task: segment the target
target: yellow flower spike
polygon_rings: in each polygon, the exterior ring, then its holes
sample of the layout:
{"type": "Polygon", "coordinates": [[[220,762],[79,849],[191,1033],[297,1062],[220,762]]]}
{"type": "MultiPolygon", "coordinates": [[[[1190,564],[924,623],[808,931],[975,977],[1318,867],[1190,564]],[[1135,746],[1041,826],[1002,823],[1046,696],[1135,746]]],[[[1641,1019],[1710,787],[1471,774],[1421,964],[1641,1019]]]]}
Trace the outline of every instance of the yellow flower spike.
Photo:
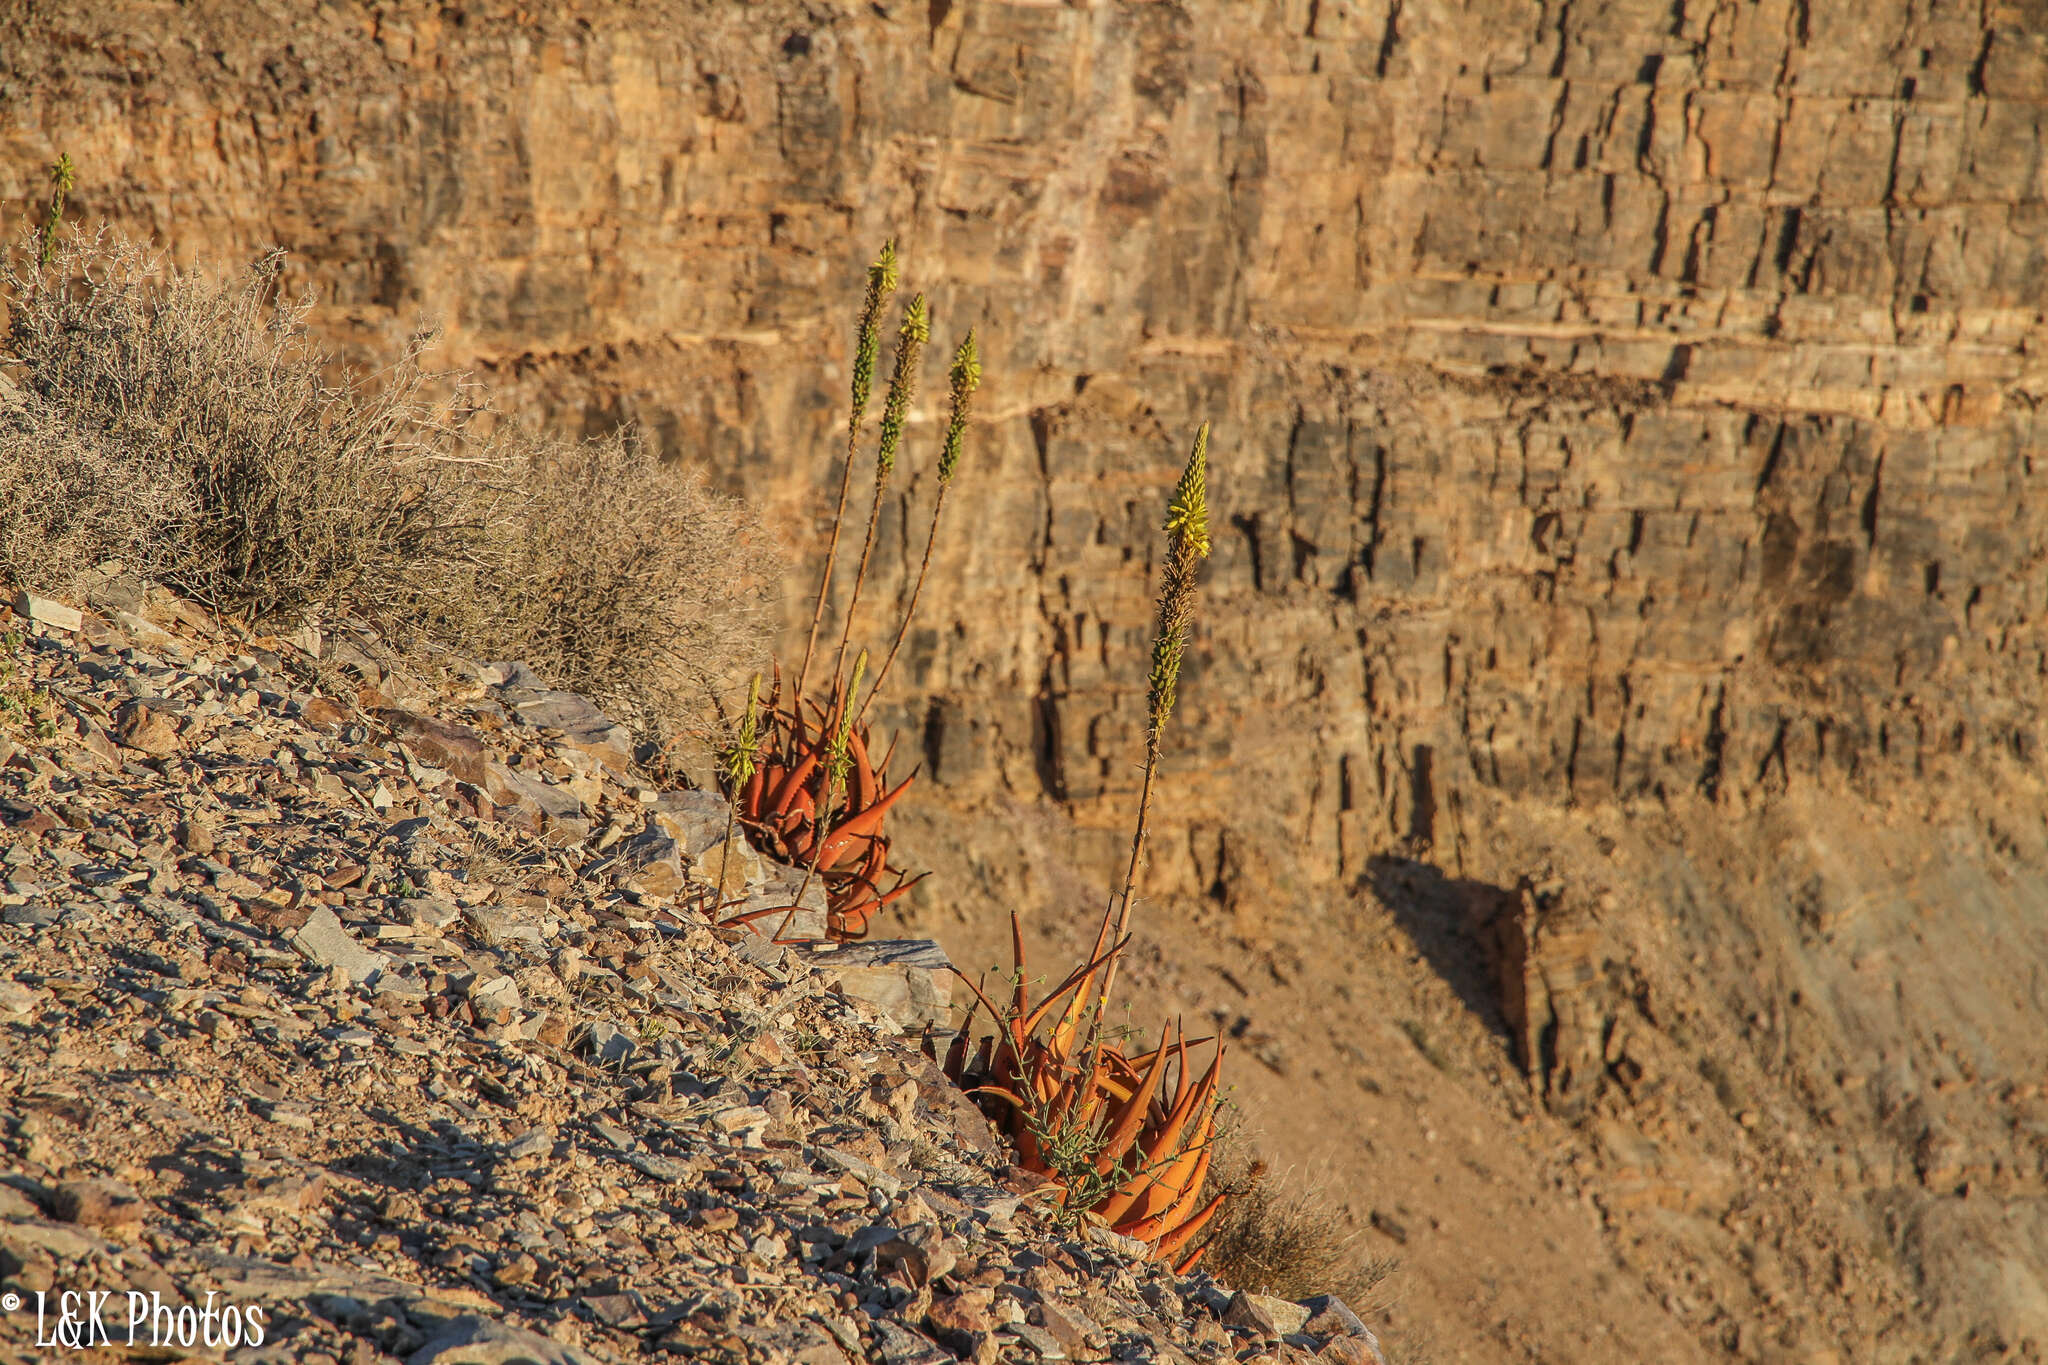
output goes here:
{"type": "Polygon", "coordinates": [[[761,678],[757,671],[751,680],[747,706],[733,743],[724,760],[724,769],[730,783],[730,789],[737,798],[739,788],[754,774],[759,748],[759,693],[761,678]]]}
{"type": "Polygon", "coordinates": [[[75,167],[67,153],[61,153],[48,171],[48,178],[52,186],[52,193],[45,220],[37,234],[39,239],[38,265],[46,268],[54,257],[56,232],[61,225],[66,198],[76,184],[75,167]]]}
{"type": "Polygon", "coordinates": [[[1170,501],[1164,528],[1169,534],[1184,536],[1196,558],[1206,558],[1210,551],[1206,494],[1206,460],[1209,426],[1205,421],[1198,429],[1192,453],[1170,501]]]}
{"type": "Polygon", "coordinates": [[[830,739],[827,756],[832,787],[843,788],[850,763],[848,752],[855,716],[850,701],[857,694],[862,682],[868,659],[867,651],[863,648],[857,656],[852,669],[851,680],[842,700],[839,721],[830,739]]]}
{"type": "Polygon", "coordinates": [[[859,319],[851,391],[850,430],[856,434],[870,399],[874,367],[878,352],[880,315],[888,296],[898,284],[898,267],[895,243],[892,238],[884,244],[876,261],[869,267],[867,286],[859,319]]]}
{"type": "Polygon", "coordinates": [[[1192,453],[1170,501],[1164,529],[1168,532],[1168,551],[1162,576],[1157,628],[1149,677],[1147,732],[1148,754],[1156,755],[1165,723],[1174,708],[1178,679],[1193,613],[1196,569],[1210,549],[1206,495],[1206,459],[1209,427],[1206,422],[1198,429],[1192,453]]]}
{"type": "Polygon", "coordinates": [[[878,488],[892,472],[914,390],[923,348],[929,338],[929,319],[924,294],[915,295],[906,308],[899,337],[894,369],[881,420],[876,479],[878,488]]]}
{"type": "Polygon", "coordinates": [[[956,351],[949,373],[951,408],[938,468],[940,484],[950,484],[959,462],[971,398],[982,378],[975,331],[971,329],[956,351]]]}

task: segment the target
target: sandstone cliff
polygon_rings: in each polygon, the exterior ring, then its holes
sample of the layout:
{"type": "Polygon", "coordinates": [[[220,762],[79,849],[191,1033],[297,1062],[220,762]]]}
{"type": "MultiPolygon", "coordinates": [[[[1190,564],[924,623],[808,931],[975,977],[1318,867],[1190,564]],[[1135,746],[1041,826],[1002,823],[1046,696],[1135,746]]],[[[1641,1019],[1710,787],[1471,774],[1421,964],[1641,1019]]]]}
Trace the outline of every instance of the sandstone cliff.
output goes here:
{"type": "Polygon", "coordinates": [[[978,950],[997,905],[1064,910],[1106,876],[1132,790],[1154,521],[1194,422],[1215,421],[1218,536],[1149,883],[1159,931],[1184,931],[1144,976],[1159,998],[1238,1032],[1248,1100],[1290,1098],[1289,1151],[1325,1159],[1410,1265],[1396,1320],[1452,1358],[1975,1358],[2048,1347],[2048,1158],[2041,1036],[2048,1023],[2041,707],[2048,514],[2040,504],[2048,15],[2039,5],[1196,3],[710,3],[623,6],[116,4],[11,19],[0,33],[0,201],[22,202],[59,148],[82,166],[76,213],[156,236],[183,259],[287,245],[333,336],[370,358],[428,313],[446,321],[445,356],[569,429],[634,420],[759,500],[815,552],[858,268],[893,233],[947,340],[979,324],[991,377],[961,507],[902,676],[935,782],[909,847],[942,870],[915,916],[978,950]],[[1498,1240],[1509,1207],[1530,1240],[1498,1240]]]}

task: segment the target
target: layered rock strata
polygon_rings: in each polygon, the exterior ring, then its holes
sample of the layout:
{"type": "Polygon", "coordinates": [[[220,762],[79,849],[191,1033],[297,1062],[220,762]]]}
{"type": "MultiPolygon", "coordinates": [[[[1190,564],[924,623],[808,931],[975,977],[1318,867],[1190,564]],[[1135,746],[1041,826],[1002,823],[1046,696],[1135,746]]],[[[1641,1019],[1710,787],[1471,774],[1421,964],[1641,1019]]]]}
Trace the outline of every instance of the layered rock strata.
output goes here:
{"type": "MultiPolygon", "coordinates": [[[[945,815],[924,836],[960,899],[1063,907],[1113,863],[1132,786],[1156,519],[1194,424],[1215,422],[1217,537],[1146,884],[1203,953],[1230,936],[1277,952],[1348,922],[1351,888],[1448,981],[1491,979],[1478,934],[1423,914],[1425,873],[1501,893],[1551,859],[1580,890],[1616,896],[1603,944],[1688,998],[1719,1050],[1727,1133],[1666,1139],[1710,1162],[1810,1170],[1858,1211],[1855,1228],[1758,1260],[1756,1220],[1713,1194],[1697,1226],[1607,1214],[1610,1245],[1676,1237],[1693,1280],[1633,1265],[1648,1308],[1611,1308],[1613,1336],[1543,1337],[1544,1298],[1487,1300],[1536,1353],[1636,1359],[1674,1317],[1706,1351],[1840,1340],[1873,1322],[1911,1322],[1922,1343],[2048,1340],[2030,1123],[1988,1102],[1920,1123],[1970,1093],[2032,1095],[2026,1038],[2041,1028],[2038,937],[2044,517],[2039,482],[2047,48],[2037,7],[1758,4],[1036,3],[953,0],[846,7],[773,1],[590,8],[134,6],[9,18],[0,49],[0,198],[27,201],[60,148],[82,167],[74,212],[157,237],[182,260],[287,245],[332,337],[363,357],[388,355],[422,313],[445,321],[447,359],[480,370],[518,407],[577,430],[632,420],[772,508],[801,552],[821,551],[854,290],[875,243],[894,234],[948,341],[977,324],[990,381],[891,720],[919,734],[945,815]],[[1969,1249],[1988,1237],[1933,1129],[2010,1137],[2012,1277],[1987,1279],[1969,1249]],[[1830,1075],[1792,1076],[1793,1020],[1818,1009],[1830,1075]],[[1872,1258],[1862,1300],[1827,1259],[1856,1238],[1872,1258]],[[1804,1148],[1754,1137],[1781,1111],[1804,1148]],[[1892,1069],[1885,1096],[1835,1081],[1892,1069]],[[1837,1123],[1863,1135],[1816,1164],[1837,1123]]],[[[914,411],[910,471],[883,519],[885,551],[916,537],[939,408],[914,411]]],[[[1508,1065],[1497,998],[1474,989],[1457,1026],[1508,1065]]],[[[1401,1243],[1434,1283],[1456,1285],[1472,1250],[1435,1251],[1401,1243]]],[[[1291,1019],[1286,987],[1228,995],[1230,1009],[1291,1019]]],[[[884,553],[873,601],[901,593],[900,557],[884,553]]],[[[1627,1048],[1581,1038],[1582,1056],[1622,1068],[1627,1048]]],[[[1814,1220],[1781,1199],[1787,1238],[1814,1220]]],[[[1516,1347],[1460,1336],[1476,1359],[1516,1347]]]]}

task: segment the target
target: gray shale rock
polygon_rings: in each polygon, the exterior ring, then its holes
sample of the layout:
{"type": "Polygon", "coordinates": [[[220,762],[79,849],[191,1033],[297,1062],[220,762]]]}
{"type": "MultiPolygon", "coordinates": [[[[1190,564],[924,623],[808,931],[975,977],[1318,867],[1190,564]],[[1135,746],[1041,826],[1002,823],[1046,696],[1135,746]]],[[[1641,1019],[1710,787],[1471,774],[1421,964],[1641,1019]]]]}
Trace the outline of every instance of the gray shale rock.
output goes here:
{"type": "Polygon", "coordinates": [[[861,1003],[892,1019],[906,1034],[920,1034],[927,1028],[943,1031],[950,1021],[953,966],[943,948],[932,940],[877,940],[841,944],[835,949],[807,949],[803,958],[813,969],[836,984],[843,995],[861,1003]]]}
{"type": "Polygon", "coordinates": [[[338,969],[348,976],[353,984],[362,985],[371,981],[389,965],[389,959],[382,953],[366,948],[347,930],[333,910],[324,907],[311,914],[304,925],[293,934],[291,944],[309,961],[318,966],[338,969]]]}

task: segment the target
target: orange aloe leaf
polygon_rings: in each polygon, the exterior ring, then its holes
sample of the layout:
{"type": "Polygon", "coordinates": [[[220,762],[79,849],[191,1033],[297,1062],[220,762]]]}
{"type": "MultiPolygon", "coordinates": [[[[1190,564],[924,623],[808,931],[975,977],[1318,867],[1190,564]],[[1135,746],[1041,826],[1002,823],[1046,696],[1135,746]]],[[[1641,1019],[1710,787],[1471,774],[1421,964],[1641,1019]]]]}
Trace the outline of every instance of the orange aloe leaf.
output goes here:
{"type": "Polygon", "coordinates": [[[1087,969],[1085,981],[1076,992],[1053,1031],[1053,1044],[1064,1051],[1071,1048],[1083,1017],[1087,1011],[1089,1000],[1094,993],[1095,963],[1105,962],[1116,954],[1116,947],[1103,952],[1099,935],[1095,950],[1098,955],[1087,969]]]}
{"type": "Polygon", "coordinates": [[[792,796],[801,788],[821,759],[823,750],[813,746],[801,761],[789,769],[775,789],[768,795],[767,808],[771,810],[783,810],[789,807],[792,796]]]}
{"type": "Polygon", "coordinates": [[[1012,1091],[996,1085],[990,1084],[975,1087],[966,1093],[974,1095],[989,1095],[1006,1101],[1019,1110],[1023,1110],[1027,1108],[1024,1100],[1012,1091]]]}
{"type": "Polygon", "coordinates": [[[1193,1211],[1199,1199],[1213,1148],[1205,1143],[1197,1155],[1192,1149],[1187,1155],[1195,1155],[1196,1159],[1189,1171],[1180,1173],[1182,1182],[1173,1185],[1175,1196],[1165,1209],[1153,1216],[1138,1220],[1126,1234],[1146,1242],[1156,1242],[1179,1227],[1193,1211]]]}
{"type": "MultiPolygon", "coordinates": [[[[1201,1231],[1226,1200],[1227,1194],[1218,1193],[1197,1213],[1178,1227],[1163,1235],[1157,1245],[1155,1253],[1159,1259],[1169,1259],[1201,1231]]],[[[1175,1266],[1175,1274],[1186,1275],[1207,1249],[1205,1244],[1175,1266]]]]}
{"type": "MultiPolygon", "coordinates": [[[[1197,1112],[1205,1108],[1213,1097],[1218,1083],[1222,1050],[1220,1046],[1210,1067],[1194,1087],[1183,1086],[1156,1139],[1152,1154],[1159,1156],[1178,1149],[1180,1135],[1197,1112]]],[[[1180,1049],[1181,1076],[1187,1076],[1188,1067],[1185,1041],[1180,1049]]]]}
{"type": "Polygon", "coordinates": [[[1050,1122],[1056,1129],[1068,1120],[1070,1113],[1078,1114],[1078,1121],[1091,1124],[1095,1122],[1102,1107],[1096,1097],[1101,1081],[1105,1049],[1098,1049],[1090,1064],[1085,1076],[1067,1078],[1065,1091],[1057,1097],[1050,1122]]]}
{"type": "Polygon", "coordinates": [[[1151,1187],[1144,1192],[1129,1216],[1140,1223],[1159,1215],[1180,1200],[1189,1189],[1190,1172],[1203,1169],[1210,1151],[1214,1122],[1213,1111],[1205,1109],[1188,1143],[1176,1150],[1151,1187]]]}
{"type": "Polygon", "coordinates": [[[861,807],[866,807],[875,801],[878,790],[875,772],[867,754],[866,737],[863,733],[856,732],[849,735],[848,748],[854,762],[854,778],[852,804],[861,807]]]}
{"type": "MultiPolygon", "coordinates": [[[[1160,1049],[1153,1050],[1127,1057],[1128,1064],[1133,1068],[1134,1075],[1149,1063],[1160,1049]]],[[[1186,1047],[1191,1048],[1198,1047],[1214,1041],[1214,1034],[1186,1040],[1186,1047]]],[[[1166,1043],[1162,1045],[1169,1049],[1177,1048],[1179,1043],[1166,1043]]]]}
{"type": "Polygon", "coordinates": [[[955,972],[975,996],[980,1005],[990,1013],[993,1025],[1008,1032],[1014,1049],[1020,1050],[1026,1035],[1019,1031],[1015,1022],[998,1009],[980,987],[956,967],[955,972]]]}
{"type": "Polygon", "coordinates": [[[1163,1046],[1155,1051],[1153,1063],[1145,1073],[1141,1086],[1127,1103],[1120,1118],[1095,1162],[1096,1172],[1105,1175],[1119,1163],[1139,1136],[1147,1109],[1165,1071],[1165,1050],[1163,1046]]]}
{"type": "MultiPolygon", "coordinates": [[[[1198,1108],[1204,1112],[1204,1123],[1209,1122],[1209,1101],[1213,1099],[1221,1058],[1221,1051],[1199,1084],[1185,1088],[1162,1127],[1145,1138],[1141,1148],[1147,1165],[1096,1210],[1114,1224],[1123,1219],[1138,1205],[1138,1218],[1146,1217],[1172,1198],[1160,1188],[1185,1155],[1178,1148],[1179,1138],[1188,1120],[1198,1108]],[[1162,1171],[1161,1162],[1168,1163],[1162,1171]]],[[[1182,1043],[1182,1075],[1186,1075],[1185,1047],[1182,1043]]]]}
{"type": "MultiPolygon", "coordinates": [[[[1013,944],[1013,965],[1015,973],[1013,1018],[1021,1022],[1030,1014],[1026,984],[1026,954],[1022,935],[1020,918],[1014,910],[1010,915],[1013,944]]],[[[1028,1026],[1022,1031],[1027,1035],[1034,1030],[1028,1026]]]]}
{"type": "Polygon", "coordinates": [[[856,839],[868,836],[878,829],[889,808],[915,780],[914,775],[905,779],[900,784],[877,801],[837,826],[825,843],[822,858],[830,860],[856,839]]]}
{"type": "MultiPolygon", "coordinates": [[[[1029,1016],[1027,1028],[1034,1033],[1061,996],[1081,983],[1084,977],[1090,976],[1100,967],[1126,948],[1131,940],[1129,935],[1101,955],[1074,970],[1029,1016]]],[[[1056,1032],[1050,1047],[1056,1052],[1065,1056],[1067,1049],[1061,1046],[1056,1032]]]]}

